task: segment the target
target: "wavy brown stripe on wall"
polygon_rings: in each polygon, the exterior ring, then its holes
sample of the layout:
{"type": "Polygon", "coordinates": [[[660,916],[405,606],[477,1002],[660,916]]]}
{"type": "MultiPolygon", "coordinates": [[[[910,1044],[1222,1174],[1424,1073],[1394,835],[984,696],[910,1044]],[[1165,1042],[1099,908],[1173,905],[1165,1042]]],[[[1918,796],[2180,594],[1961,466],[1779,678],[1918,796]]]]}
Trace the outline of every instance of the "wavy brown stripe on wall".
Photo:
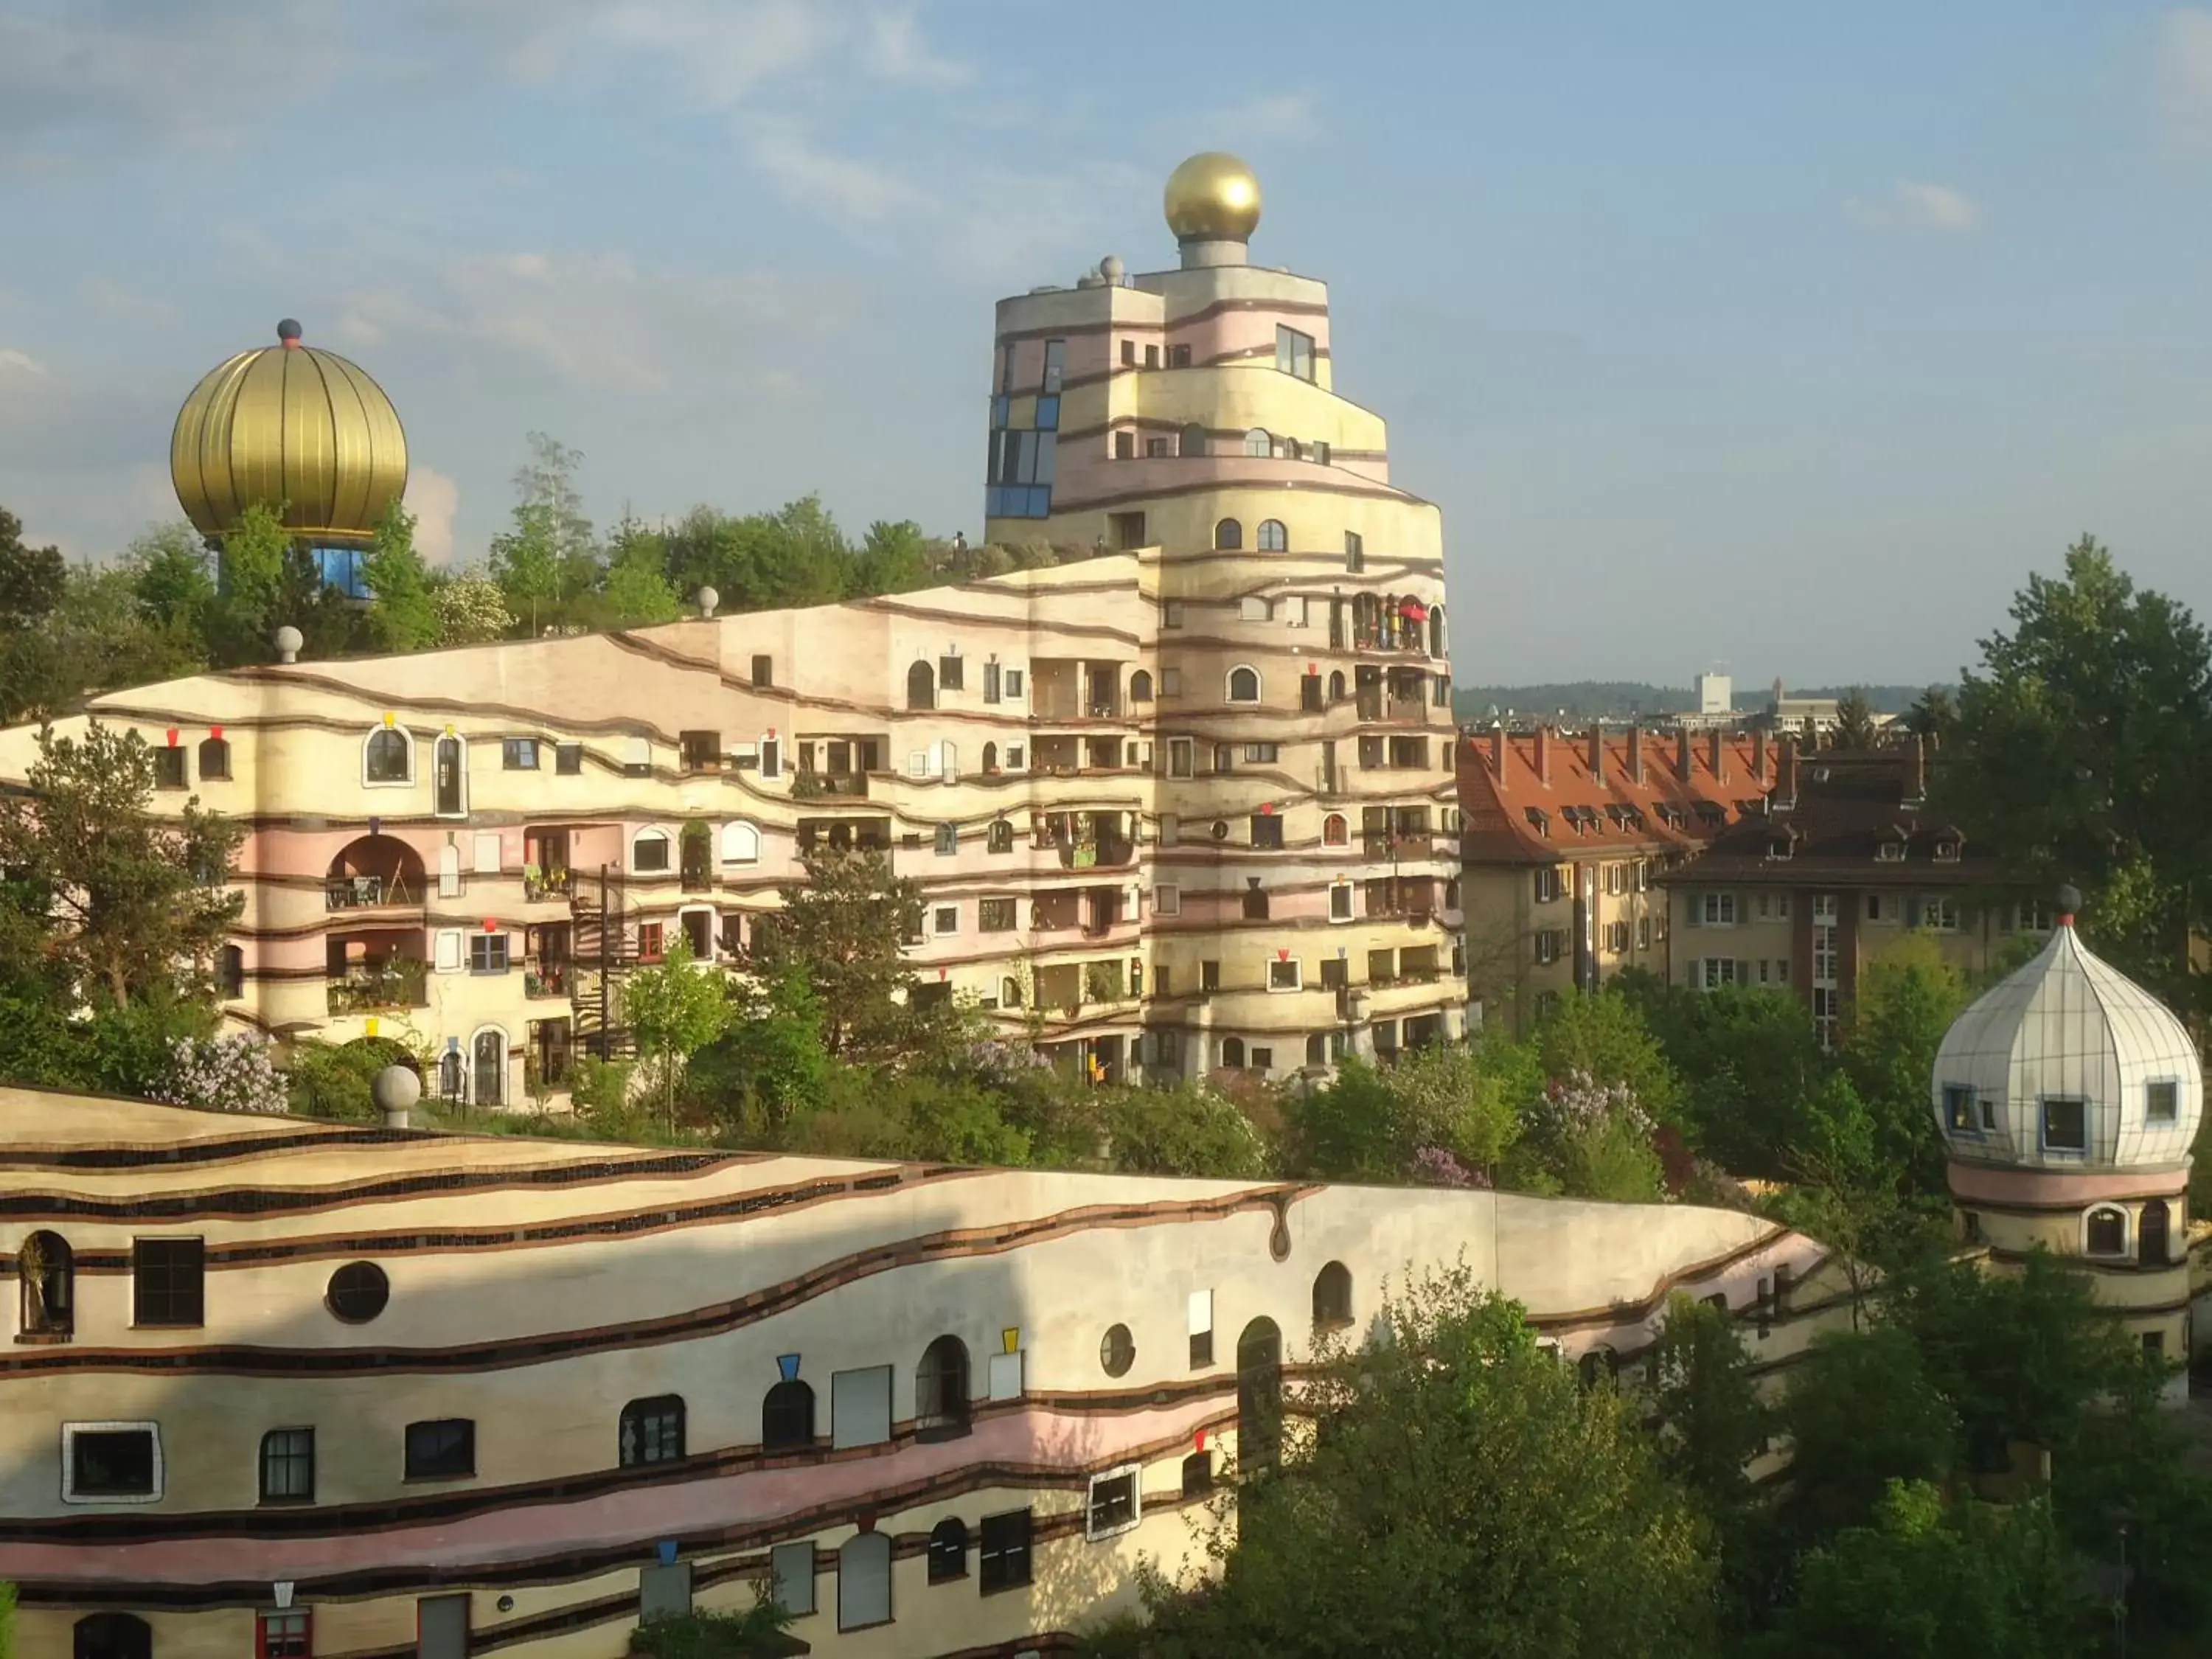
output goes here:
{"type": "MultiPolygon", "coordinates": [[[[1692,1263],[1661,1277],[1651,1291],[1639,1301],[1612,1304],[1603,1307],[1546,1315],[1530,1315],[1528,1323],[1545,1332],[1601,1327],[1648,1316],[1664,1305],[1675,1287],[1714,1275],[1765,1251],[1781,1241],[1799,1236],[1788,1227],[1777,1226],[1751,1241],[1715,1257],[1692,1263]]],[[[1830,1258],[1824,1250],[1797,1277],[1808,1278],[1830,1258]]],[[[1744,1310],[1731,1310],[1740,1316],[1744,1310]]]]}
{"type": "MultiPolygon", "coordinates": [[[[65,1220],[72,1218],[119,1221],[258,1218],[420,1198],[519,1188],[562,1188],[605,1182],[699,1178],[727,1164],[757,1162],[770,1154],[672,1153],[647,1155],[627,1161],[611,1158],[543,1167],[508,1166],[480,1170],[461,1166],[319,1188],[240,1188],[182,1192],[136,1200],[100,1199],[75,1194],[19,1192],[0,1194],[0,1220],[65,1220]]],[[[437,1144],[453,1145],[463,1138],[434,1132],[423,1137],[437,1144]]]]}
{"type": "Polygon", "coordinates": [[[333,1126],[330,1128],[167,1146],[73,1147],[44,1147],[15,1144],[0,1152],[0,1170],[102,1170],[191,1166],[256,1158],[288,1152],[320,1152],[336,1146],[391,1146],[453,1139],[436,1132],[333,1126]]]}
{"type": "MultiPolygon", "coordinates": [[[[1191,327],[1224,314],[1255,312],[1285,315],[1328,316],[1327,301],[1262,299],[1237,297],[1218,300],[1189,312],[1166,316],[1159,322],[1121,319],[999,332],[994,337],[996,343],[1049,338],[1074,338],[1123,332],[1150,334],[1191,327]]],[[[1028,395],[1023,392],[1014,392],[1006,395],[1028,395]]]]}
{"type": "MultiPolygon", "coordinates": [[[[675,1536],[684,1555],[765,1549],[777,1542],[799,1541],[857,1522],[864,1514],[893,1515],[995,1488],[1031,1492],[1085,1491],[1092,1474],[1122,1463],[1158,1462],[1190,1443],[1179,1434],[1115,1452],[1092,1463],[1059,1467],[983,1462],[759,1522],[733,1524],[675,1536]]],[[[296,1580],[295,1593],[308,1601],[411,1595],[464,1587],[486,1589],[575,1581],[656,1562],[658,1538],[537,1558],[504,1559],[441,1571],[414,1566],[372,1568],[296,1580]]],[[[133,1583],[111,1579],[94,1583],[26,1578],[18,1587],[25,1605],[142,1606],[160,1610],[266,1605],[267,1580],[133,1583]]],[[[817,1572],[823,1571],[823,1551],[817,1550],[817,1572]]],[[[102,1540],[108,1547],[131,1540],[119,1539],[102,1540]]],[[[1057,1517],[1040,1517],[1040,1528],[1057,1517]]]]}
{"type": "Polygon", "coordinates": [[[280,1350],[234,1343],[181,1349],[60,1349],[0,1358],[0,1380],[20,1375],[102,1372],[286,1376],[392,1375],[412,1371],[439,1374],[520,1368],[578,1356],[689,1340],[741,1329],[852,1283],[902,1267],[1004,1254],[1030,1245],[1094,1231],[1210,1221],[1296,1201],[1319,1188],[1309,1186],[1259,1189],[1212,1200],[1118,1206],[1094,1206],[998,1227],[955,1230],[848,1254],[805,1273],[724,1303],[657,1318],[512,1340],[439,1348],[381,1347],[280,1350]]]}

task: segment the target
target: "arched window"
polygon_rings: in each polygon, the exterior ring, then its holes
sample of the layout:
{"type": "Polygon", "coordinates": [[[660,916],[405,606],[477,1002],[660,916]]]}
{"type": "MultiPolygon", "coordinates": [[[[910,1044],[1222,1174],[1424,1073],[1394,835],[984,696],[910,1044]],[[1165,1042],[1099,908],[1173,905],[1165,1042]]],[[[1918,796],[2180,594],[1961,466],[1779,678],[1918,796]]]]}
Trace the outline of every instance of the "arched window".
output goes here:
{"type": "Polygon", "coordinates": [[[100,1613],[79,1620],[74,1626],[72,1659],[152,1659],[153,1650],[151,1629],[142,1619],[124,1613],[100,1613]]]}
{"type": "Polygon", "coordinates": [[[887,1533],[861,1533],[847,1540],[838,1551],[837,1589],[839,1631],[856,1630],[890,1622],[892,1542],[887,1533]]]}
{"type": "Polygon", "coordinates": [[[1200,1450],[1187,1455],[1182,1462],[1182,1495],[1186,1499],[1200,1499],[1212,1491],[1213,1484],[1213,1455],[1211,1451],[1200,1450]]]}
{"type": "Polygon", "coordinates": [[[457,736],[440,736],[434,746],[433,809],[435,815],[450,817],[465,816],[467,807],[465,744],[457,736]]]}
{"type": "Polygon", "coordinates": [[[949,1516],[940,1521],[930,1534],[927,1550],[927,1581],[933,1584],[967,1577],[968,1532],[964,1522],[957,1516],[949,1516]]]}
{"type": "Polygon", "coordinates": [[[1240,665],[1231,671],[1226,681],[1226,700],[1231,702],[1256,703],[1261,699],[1261,684],[1258,672],[1250,666],[1240,665]]]}
{"type": "Polygon", "coordinates": [[[1317,1329],[1327,1330],[1340,1328],[1350,1325],[1353,1320],[1352,1279],[1348,1268],[1340,1261],[1332,1261],[1322,1267],[1314,1280],[1311,1297],[1313,1322],[1317,1329]]]}
{"type": "Polygon", "coordinates": [[[631,868],[634,873],[666,873],[671,868],[671,838],[664,830],[649,829],[639,832],[633,839],[631,868]]]}
{"type": "Polygon", "coordinates": [[[363,750],[363,781],[368,785],[406,785],[413,782],[413,745],[411,737],[404,728],[393,726],[376,727],[365,738],[363,750]]]}
{"type": "Polygon", "coordinates": [[[998,745],[994,743],[986,743],[983,747],[981,759],[982,770],[985,775],[996,775],[1000,770],[998,745]]]}
{"type": "Polygon", "coordinates": [[[1256,544],[1259,551],[1286,551],[1287,538],[1285,526],[1279,520],[1269,519],[1261,521],[1258,527],[1256,544]]]}
{"type": "Polygon", "coordinates": [[[226,738],[210,737],[199,743],[198,758],[199,775],[203,781],[230,780],[231,775],[231,762],[230,745],[226,738]]]}
{"type": "Polygon", "coordinates": [[[933,709],[935,706],[935,681],[933,670],[927,660],[917,660],[908,670],[907,679],[907,705],[909,709],[933,709]]]}
{"type": "Polygon", "coordinates": [[[1323,818],[1322,840],[1325,846],[1341,847],[1348,844],[1348,823],[1345,815],[1332,813],[1323,818]]]}
{"type": "Polygon", "coordinates": [[[1328,682],[1328,696],[1329,702],[1334,703],[1343,702],[1346,696],[1346,683],[1344,674],[1340,671],[1331,672],[1328,682]]]}
{"type": "Polygon", "coordinates": [[[1443,606],[1438,605],[1431,607],[1428,615],[1429,642],[1429,655],[1440,659],[1448,655],[1448,641],[1443,606]]]}
{"type": "Polygon", "coordinates": [[[1281,1342],[1279,1331],[1272,1321],[1262,1316],[1249,1322],[1239,1337],[1237,1349],[1238,1420],[1238,1462],[1245,1475],[1274,1468],[1279,1458],[1281,1423],[1281,1342]]]}
{"type": "Polygon", "coordinates": [[[1129,687],[1129,698],[1132,702],[1148,702],[1153,700],[1153,680],[1149,672],[1139,669],[1132,674],[1129,687]]]}
{"type": "Polygon", "coordinates": [[[779,1382],[766,1393],[762,1407],[762,1447],[764,1451],[811,1449],[815,1440],[815,1396],[809,1384],[795,1379],[779,1382]]]}
{"type": "Polygon", "coordinates": [[[1246,433],[1244,440],[1244,453],[1249,458],[1270,458],[1273,452],[1273,444],[1270,434],[1262,428],[1252,428],[1246,433]]]}
{"type": "Polygon", "coordinates": [[[1285,438],[1282,444],[1282,458],[1295,461],[1304,459],[1304,451],[1300,442],[1293,438],[1285,438]]]}
{"type": "Polygon", "coordinates": [[[1586,1390],[1595,1389],[1601,1382],[1610,1384],[1617,1379],[1619,1366],[1618,1354],[1610,1346],[1601,1344],[1585,1352],[1580,1358],[1577,1366],[1580,1384],[1586,1390]]]}
{"type": "Polygon", "coordinates": [[[1214,548],[1218,550],[1239,550],[1243,546],[1241,521],[1225,518],[1218,521],[1214,532],[1214,548]]]}
{"type": "Polygon", "coordinates": [[[933,850],[936,855],[955,855],[958,848],[958,829],[956,823],[939,823],[933,828],[933,850]]]}
{"type": "Polygon", "coordinates": [[[450,1103],[459,1103],[464,1101],[465,1091],[465,1074],[463,1054],[457,1045],[442,1052],[439,1058],[438,1084],[441,1098],[450,1103]]]}
{"type": "Polygon", "coordinates": [[[2170,1263],[2170,1212],[2166,1201],[2154,1199],[2144,1202],[2139,1213],[2137,1230],[2138,1263],[2144,1267],[2164,1267],[2170,1263]]]}
{"type": "Polygon", "coordinates": [[[621,1467],[629,1467],[681,1460],[685,1455],[685,1406],[680,1395],[668,1395],[631,1401],[623,1409],[619,1417],[618,1459],[621,1467]]]}
{"type": "Polygon", "coordinates": [[[956,1336],[944,1335],[932,1342],[925,1352],[916,1371],[916,1431],[919,1441],[942,1440],[966,1434],[969,1429],[969,1359],[964,1345],[956,1336]]]}
{"type": "Polygon", "coordinates": [[[1194,422],[1185,425],[1181,430],[1179,442],[1179,454],[1185,458],[1203,457],[1206,453],[1206,430],[1203,425],[1194,422]]]}
{"type": "Polygon", "coordinates": [[[70,1247],[60,1235],[42,1230],[27,1236],[18,1254],[17,1269],[21,1294],[21,1328],[24,1334],[63,1334],[74,1330],[74,1258],[70,1247]]]}
{"type": "Polygon", "coordinates": [[[242,997],[244,973],[242,948],[237,945],[226,944],[219,950],[216,963],[216,987],[219,999],[235,1000],[242,997]]]}
{"type": "Polygon", "coordinates": [[[1015,977],[1006,976],[1002,979],[1000,1002],[1002,1008],[1018,1009],[1024,1006],[1024,995],[1021,981],[1015,977]]]}
{"type": "Polygon", "coordinates": [[[1223,1039],[1221,1045],[1221,1065],[1229,1069],[1243,1069],[1245,1063],[1244,1044],[1240,1037],[1230,1036],[1223,1039]]]}
{"type": "Polygon", "coordinates": [[[502,1028],[490,1027],[479,1030],[472,1038],[471,1103],[479,1107],[497,1107],[504,1103],[508,1044],[507,1035],[502,1028]]]}
{"type": "Polygon", "coordinates": [[[2128,1248],[2128,1227],[2126,1212],[2115,1206],[2106,1206],[2090,1210],[2085,1222],[2085,1251],[2092,1256],[2118,1256],[2126,1255],[2128,1248]]]}
{"type": "Polygon", "coordinates": [[[991,854],[1010,854],[1013,849],[1013,828],[1010,821],[1003,818],[993,820],[987,830],[987,851],[991,854]]]}
{"type": "Polygon", "coordinates": [[[720,861],[726,865],[753,865],[759,861],[761,854],[761,836],[758,828],[750,823],[740,820],[730,822],[723,826],[720,836],[720,861]]]}

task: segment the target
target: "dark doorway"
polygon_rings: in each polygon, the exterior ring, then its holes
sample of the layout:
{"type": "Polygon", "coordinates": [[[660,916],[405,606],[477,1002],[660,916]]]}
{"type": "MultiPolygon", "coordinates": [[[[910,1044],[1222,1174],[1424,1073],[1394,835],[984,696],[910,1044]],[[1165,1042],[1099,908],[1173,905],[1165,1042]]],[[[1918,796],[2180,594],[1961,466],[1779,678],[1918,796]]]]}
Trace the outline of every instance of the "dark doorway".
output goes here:
{"type": "Polygon", "coordinates": [[[435,745],[434,811],[440,816],[459,816],[465,811],[463,746],[458,738],[441,737],[435,745]]]}
{"type": "Polygon", "coordinates": [[[2163,1200],[2150,1200],[2143,1205],[2138,1222],[2139,1265],[2145,1268],[2170,1266],[2169,1226],[2170,1218],[2168,1206],[2163,1200]]]}
{"type": "Polygon", "coordinates": [[[104,1613],[81,1619],[75,1626],[73,1659],[152,1659],[152,1638],[149,1626],[136,1616],[116,1613],[104,1613]]]}
{"type": "Polygon", "coordinates": [[[1238,1410],[1238,1466],[1243,1475],[1274,1468],[1279,1461],[1282,1414],[1280,1332],[1272,1321],[1264,1317],[1251,1321],[1240,1336],[1237,1347],[1238,1410]]]}

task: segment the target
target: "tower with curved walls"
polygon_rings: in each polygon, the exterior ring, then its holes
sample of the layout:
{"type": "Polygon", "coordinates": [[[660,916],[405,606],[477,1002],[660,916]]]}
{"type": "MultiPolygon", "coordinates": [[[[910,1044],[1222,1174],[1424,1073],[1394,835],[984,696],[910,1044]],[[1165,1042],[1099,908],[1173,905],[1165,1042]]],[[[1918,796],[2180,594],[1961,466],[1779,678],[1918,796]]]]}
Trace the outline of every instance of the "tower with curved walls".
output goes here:
{"type": "MultiPolygon", "coordinates": [[[[2077,1261],[2094,1275],[2096,1293],[2154,1355],[2185,1361],[2191,1348],[2186,1203],[2191,1146],[2203,1112],[2203,1078],[2197,1048],[2184,1024],[2154,996],[2087,951],[2072,926],[2079,894],[2061,892],[2059,925],[2037,957],[1977,1000],[1952,1025],[1939,1048],[1931,1080],[1931,1103],[1947,1146],[1948,1184],[1965,1242],[1986,1246],[1998,1266],[2018,1261],[2038,1247],[2077,1261]]],[[[2171,1387],[2185,1399],[2186,1376],[2178,1372],[2171,1387]]]]}
{"type": "Polygon", "coordinates": [[[1450,694],[1438,509],[1391,483],[1384,422],[1335,391],[1325,284],[1248,259],[1262,202],[1256,178],[1233,155],[1194,155],[1170,178],[1164,205],[1181,255],[1174,268],[1132,276],[1112,257],[1071,288],[1045,288],[999,303],[992,375],[986,511],[990,540],[1088,547],[1134,555],[1150,615],[1134,664],[1120,677],[1071,629],[1061,661],[1031,664],[1032,769],[1106,783],[1105,773],[1141,774],[1143,803],[1120,839],[1139,882],[1097,902],[1131,904],[1152,988],[1140,1041],[1149,1066],[1285,1071],[1459,1035],[1462,1020],[1450,694]]]}

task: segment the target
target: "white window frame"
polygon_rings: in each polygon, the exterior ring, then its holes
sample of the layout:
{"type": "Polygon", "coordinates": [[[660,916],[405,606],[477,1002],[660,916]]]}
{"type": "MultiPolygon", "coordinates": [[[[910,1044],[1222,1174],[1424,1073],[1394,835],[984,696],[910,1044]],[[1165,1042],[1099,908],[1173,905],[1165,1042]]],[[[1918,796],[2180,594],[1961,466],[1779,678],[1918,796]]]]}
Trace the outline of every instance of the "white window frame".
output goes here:
{"type": "Polygon", "coordinates": [[[505,1026],[496,1024],[483,1024],[471,1030],[461,1051],[463,1071],[464,1098],[471,1108],[480,1103],[476,1097],[476,1054],[478,1039],[488,1033],[495,1033],[500,1037],[502,1070],[501,1108],[505,1108],[514,1103],[510,1097],[513,1065],[513,1041],[505,1026]]]}
{"type": "Polygon", "coordinates": [[[1266,696],[1264,675],[1255,665],[1239,663],[1233,665],[1224,676],[1224,702],[1240,707],[1253,707],[1264,703],[1266,696]],[[1241,699],[1234,696],[1231,689],[1239,672],[1249,672],[1254,677],[1255,694],[1251,699],[1241,699]]]}
{"type": "Polygon", "coordinates": [[[418,774],[417,744],[410,729],[397,721],[386,721],[372,727],[362,738],[359,758],[359,769],[362,785],[364,788],[410,789],[415,787],[418,774]],[[368,775],[367,749],[376,736],[386,731],[396,732],[402,738],[407,751],[407,775],[401,780],[373,780],[368,775]]]}
{"type": "Polygon", "coordinates": [[[957,935],[960,931],[959,921],[960,905],[957,902],[930,902],[933,937],[947,937],[957,935]],[[949,912],[951,918],[951,925],[945,925],[945,916],[949,912]]]}
{"type": "Polygon", "coordinates": [[[439,848],[438,858],[437,890],[440,898],[458,897],[463,892],[464,880],[458,845],[449,840],[439,848]]]}
{"type": "Polygon", "coordinates": [[[1958,932],[1960,922],[1958,902],[1954,896],[1936,895],[1922,896],[1922,926],[1930,931],[1947,933],[1958,932]]]}
{"type": "Polygon", "coordinates": [[[1167,776],[1172,779],[1190,779],[1195,776],[1195,739],[1187,737],[1170,737],[1167,741],[1167,776]]]}
{"type": "Polygon", "coordinates": [[[2087,1259],[2111,1261],[2128,1259],[2135,1254],[2136,1243],[2136,1218],[2126,1205],[2110,1202],[2094,1204],[2082,1213],[2080,1244],[2081,1254],[2087,1259]],[[2093,1216],[2106,1211],[2116,1212],[2122,1219],[2122,1247],[2116,1252],[2093,1252],[2088,1249],[2089,1224],[2093,1216]]]}
{"type": "Polygon", "coordinates": [[[760,863],[763,839],[760,827],[748,819],[734,819],[725,823],[721,830],[719,846],[720,862],[726,866],[752,866],[760,863]],[[733,842],[741,846],[744,836],[750,836],[750,854],[731,852],[733,842]]]}
{"type": "MultiPolygon", "coordinates": [[[[692,903],[680,906],[675,918],[678,937],[686,935],[683,920],[689,915],[702,914],[708,917],[707,935],[709,948],[704,956],[695,956],[695,964],[709,967],[717,960],[720,938],[719,913],[713,905],[692,903]]],[[[664,958],[669,943],[664,934],[664,958]]]]}
{"type": "Polygon", "coordinates": [[[442,974],[466,972],[468,957],[464,930],[458,928],[440,928],[434,933],[433,971],[442,974]]]}
{"type": "Polygon", "coordinates": [[[677,873],[675,838],[665,829],[648,825],[635,831],[629,838],[628,868],[632,875],[663,875],[677,873]],[[669,861],[656,872],[641,869],[637,860],[637,849],[647,838],[653,838],[669,848],[669,861]]]}
{"type": "Polygon", "coordinates": [[[1731,927],[1737,925],[1739,912],[1736,895],[1732,891],[1705,891],[1697,896],[1698,910],[1696,915],[1698,925],[1710,927],[1731,927]]]}
{"type": "Polygon", "coordinates": [[[471,873],[496,876],[501,872],[503,853],[500,831],[474,831],[471,844],[471,873]]]}
{"type": "Polygon", "coordinates": [[[64,1422],[61,1426],[60,1501],[75,1504],[142,1504],[161,1502],[166,1489],[166,1467],[159,1423],[148,1420],[93,1420],[64,1422]],[[80,1494],[75,1490],[74,1441],[79,1433],[118,1433],[143,1431],[151,1436],[153,1490],[146,1494],[80,1494]]]}
{"type": "Polygon", "coordinates": [[[1143,1466],[1139,1463],[1129,1463],[1092,1474],[1086,1487],[1085,1519],[1086,1540],[1097,1541],[1128,1533],[1141,1524],[1143,1507],[1143,1466]],[[1097,1489],[1101,1485],[1127,1479],[1131,1492],[1131,1518],[1103,1529],[1093,1528],[1091,1516],[1096,1506],[1097,1489]]]}
{"type": "Polygon", "coordinates": [[[1271,994],[1303,991],[1303,959],[1294,955],[1286,960],[1279,957],[1270,959],[1267,965],[1268,976],[1267,989],[1271,994]],[[1277,971],[1288,969],[1291,982],[1285,984],[1277,983],[1277,971]]]}

